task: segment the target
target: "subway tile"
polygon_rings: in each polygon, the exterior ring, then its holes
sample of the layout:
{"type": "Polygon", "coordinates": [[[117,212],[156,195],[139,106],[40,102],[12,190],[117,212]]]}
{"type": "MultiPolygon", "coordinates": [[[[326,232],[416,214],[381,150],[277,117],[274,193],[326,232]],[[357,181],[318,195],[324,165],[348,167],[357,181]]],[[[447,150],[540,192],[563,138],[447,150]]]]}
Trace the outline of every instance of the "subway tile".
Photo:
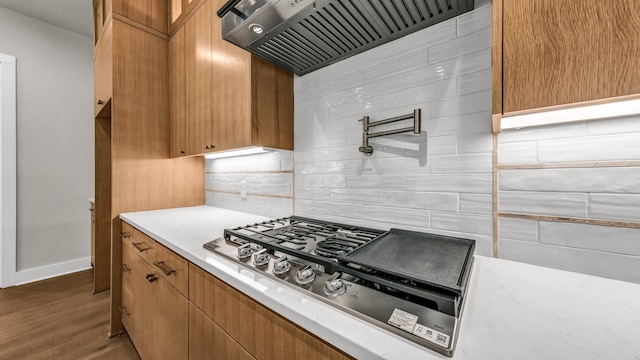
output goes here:
{"type": "Polygon", "coordinates": [[[493,196],[490,194],[460,194],[459,197],[460,204],[459,207],[459,211],[462,213],[493,214],[493,196]]]}
{"type": "Polygon", "coordinates": [[[492,174],[431,174],[427,175],[411,174],[407,174],[406,180],[407,190],[414,191],[445,192],[451,192],[485,194],[490,194],[492,191],[492,174]]]}
{"type": "Polygon", "coordinates": [[[500,240],[505,239],[523,241],[538,242],[538,221],[534,220],[513,218],[499,217],[499,236],[500,240]]]}
{"type": "Polygon", "coordinates": [[[503,143],[498,144],[498,165],[513,164],[534,164],[538,162],[537,143],[533,141],[527,141],[523,142],[503,143]]]}
{"type": "Polygon", "coordinates": [[[400,224],[425,227],[429,227],[430,219],[430,211],[422,210],[399,208],[395,208],[384,206],[372,206],[366,205],[363,214],[368,220],[375,221],[382,221],[400,224]]]}
{"type": "Polygon", "coordinates": [[[318,201],[317,204],[316,212],[323,214],[327,214],[335,216],[352,217],[362,217],[363,209],[363,205],[357,204],[340,203],[323,201],[318,201]]]}
{"type": "Polygon", "coordinates": [[[392,108],[405,106],[408,108],[415,108],[422,104],[432,100],[441,99],[457,95],[458,91],[456,81],[444,80],[419,85],[405,89],[389,93],[382,96],[383,108],[392,108]]]}
{"type": "Polygon", "coordinates": [[[422,137],[426,143],[427,147],[427,151],[425,155],[434,155],[453,154],[457,153],[458,149],[458,138],[453,135],[444,136],[422,137]]]}
{"type": "Polygon", "coordinates": [[[270,175],[270,183],[275,184],[293,184],[293,174],[291,173],[273,173],[268,175],[270,175]]]}
{"type": "Polygon", "coordinates": [[[582,273],[630,282],[640,283],[640,273],[636,270],[640,268],[640,257],[616,254],[605,252],[542,244],[523,241],[501,240],[500,245],[500,258],[527,263],[541,266],[582,273]]]}
{"type": "Polygon", "coordinates": [[[531,191],[566,192],[607,193],[631,193],[640,194],[640,167],[616,167],[604,168],[599,168],[540,169],[504,170],[499,171],[499,184],[500,190],[509,191],[516,191],[520,190],[531,191]]]}
{"type": "Polygon", "coordinates": [[[293,215],[293,213],[291,209],[273,208],[271,208],[269,217],[273,219],[288,217],[292,215],[293,215]]]}
{"type": "Polygon", "coordinates": [[[455,135],[461,134],[487,132],[491,132],[491,115],[490,111],[484,111],[475,113],[449,116],[434,118],[423,117],[422,124],[422,129],[430,136],[455,135]]]}
{"type": "Polygon", "coordinates": [[[348,188],[364,188],[371,189],[369,188],[380,189],[405,189],[406,175],[402,174],[387,174],[375,175],[348,175],[346,183],[348,188]]]}
{"type": "Polygon", "coordinates": [[[295,200],[294,198],[294,213],[297,214],[312,214],[316,212],[317,206],[317,200],[301,199],[296,198],[295,200]]]}
{"type": "Polygon", "coordinates": [[[249,193],[267,195],[292,196],[292,184],[275,184],[253,183],[247,183],[247,190],[249,193]]]}
{"type": "Polygon", "coordinates": [[[545,215],[586,218],[587,216],[587,194],[575,193],[554,193],[531,192],[499,191],[499,212],[545,215]]]}
{"type": "Polygon", "coordinates": [[[431,228],[445,230],[467,233],[485,235],[492,235],[493,231],[492,215],[474,214],[466,214],[450,212],[431,211],[431,228]]]}
{"type": "Polygon", "coordinates": [[[329,201],[331,197],[331,193],[332,189],[330,188],[317,188],[299,187],[295,187],[295,199],[308,199],[329,201]]]}
{"type": "Polygon", "coordinates": [[[330,187],[334,188],[339,187],[345,187],[347,183],[347,177],[342,175],[303,175],[303,183],[305,187],[330,187]]]}
{"type": "Polygon", "coordinates": [[[485,90],[492,90],[492,73],[491,69],[484,70],[468,74],[462,75],[458,77],[458,94],[463,95],[485,90]]]}
{"type": "Polygon", "coordinates": [[[332,189],[331,191],[330,200],[333,202],[342,202],[349,203],[358,204],[383,205],[383,190],[376,190],[344,189],[332,189]]]}
{"type": "Polygon", "coordinates": [[[640,256],[640,229],[593,225],[572,223],[546,222],[540,222],[540,242],[546,244],[601,251],[629,255],[640,256]]]}
{"type": "Polygon", "coordinates": [[[640,133],[640,115],[627,116],[629,117],[595,120],[586,122],[587,132],[588,135],[623,134],[628,133],[640,133]]]}
{"type": "Polygon", "coordinates": [[[617,194],[589,194],[589,218],[625,221],[640,222],[640,195],[635,195],[627,194],[623,195],[617,194]]]}
{"type": "Polygon", "coordinates": [[[631,133],[629,134],[601,135],[597,136],[589,136],[578,138],[559,139],[538,141],[538,146],[539,158],[540,162],[565,162],[621,160],[638,160],[640,157],[640,133],[631,133]]]}
{"type": "Polygon", "coordinates": [[[429,210],[457,211],[459,202],[458,194],[452,193],[418,192],[412,191],[384,191],[384,205],[387,206],[409,208],[429,210]]]}
{"type": "Polygon", "coordinates": [[[370,158],[363,162],[363,166],[357,170],[364,174],[370,173],[381,174],[397,174],[420,173],[429,173],[430,168],[426,154],[424,156],[410,157],[400,157],[396,156],[392,157],[376,158],[370,158]]]}
{"type": "Polygon", "coordinates": [[[492,153],[472,153],[470,154],[436,155],[431,156],[431,173],[469,173],[492,172],[492,153]]]}
{"type": "Polygon", "coordinates": [[[475,32],[482,29],[491,27],[492,23],[492,6],[487,6],[479,7],[476,2],[475,9],[471,11],[461,15],[456,18],[457,22],[457,35],[459,36],[464,35],[475,32]]]}
{"type": "Polygon", "coordinates": [[[430,107],[430,117],[435,118],[474,113],[485,111],[489,111],[491,108],[491,91],[487,90],[469,94],[450,97],[439,100],[434,100],[429,103],[430,107]]]}
{"type": "Polygon", "coordinates": [[[487,48],[464,55],[460,57],[431,64],[425,64],[425,66],[405,74],[405,83],[408,88],[416,85],[440,80],[451,79],[456,76],[472,73],[482,70],[491,69],[491,48],[487,48]]]}
{"type": "Polygon", "coordinates": [[[453,58],[480,50],[491,46],[491,28],[485,28],[478,31],[462,36],[450,41],[430,47],[429,50],[429,62],[434,63],[453,58]]]}
{"type": "Polygon", "coordinates": [[[491,133],[487,132],[482,133],[462,134],[458,135],[458,153],[491,153],[493,149],[493,138],[491,133]]]}

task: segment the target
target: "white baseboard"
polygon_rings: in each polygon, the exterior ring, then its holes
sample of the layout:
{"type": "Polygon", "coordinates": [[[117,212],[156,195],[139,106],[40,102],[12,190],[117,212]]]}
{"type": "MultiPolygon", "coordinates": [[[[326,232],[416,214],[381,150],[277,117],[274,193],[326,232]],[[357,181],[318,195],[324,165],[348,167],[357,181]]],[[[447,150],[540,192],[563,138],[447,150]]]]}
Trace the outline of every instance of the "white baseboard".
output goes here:
{"type": "Polygon", "coordinates": [[[89,269],[91,268],[91,257],[83,258],[36,268],[28,269],[16,272],[16,285],[21,285],[37,281],[51,278],[76,272],[89,269]]]}

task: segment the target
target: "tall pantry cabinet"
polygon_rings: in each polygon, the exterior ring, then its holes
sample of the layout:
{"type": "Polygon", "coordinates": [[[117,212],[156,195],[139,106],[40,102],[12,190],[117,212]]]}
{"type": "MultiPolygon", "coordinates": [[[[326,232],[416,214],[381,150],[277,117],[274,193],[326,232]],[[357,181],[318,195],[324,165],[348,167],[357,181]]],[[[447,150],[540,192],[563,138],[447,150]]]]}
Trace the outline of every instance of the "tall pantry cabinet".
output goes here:
{"type": "Polygon", "coordinates": [[[111,288],[111,311],[110,334],[117,334],[121,329],[122,316],[119,310],[122,297],[120,261],[122,255],[121,226],[118,217],[120,213],[197,205],[204,205],[204,159],[200,157],[169,159],[170,133],[169,114],[168,9],[166,0],[94,0],[95,48],[95,171],[96,229],[95,292],[111,288]]]}

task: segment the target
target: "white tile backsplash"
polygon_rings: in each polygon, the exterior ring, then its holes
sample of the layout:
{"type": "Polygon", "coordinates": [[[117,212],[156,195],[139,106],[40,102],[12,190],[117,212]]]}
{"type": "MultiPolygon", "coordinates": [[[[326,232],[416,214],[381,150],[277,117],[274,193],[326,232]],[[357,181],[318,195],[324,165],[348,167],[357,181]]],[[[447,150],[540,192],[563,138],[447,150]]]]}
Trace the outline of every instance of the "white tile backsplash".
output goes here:
{"type": "MultiPolygon", "coordinates": [[[[621,160],[640,161],[640,134],[639,117],[599,120],[504,131],[499,135],[498,158],[499,165],[518,164],[540,164],[540,168],[528,169],[505,169],[499,171],[499,211],[512,212],[528,215],[547,215],[611,221],[640,223],[640,167],[622,164],[621,160]],[[612,167],[592,166],[598,162],[615,161],[618,166],[612,167]],[[544,164],[558,164],[561,168],[544,168],[544,164]],[[562,167],[563,163],[571,163],[570,167],[562,167]],[[585,163],[581,168],[574,163],[585,163]]],[[[630,281],[640,282],[639,278],[630,267],[639,265],[640,229],[610,226],[514,219],[500,217],[500,256],[509,259],[630,281]]]]}
{"type": "MultiPolygon", "coordinates": [[[[361,224],[382,224],[408,228],[432,229],[441,233],[469,234],[488,242],[481,247],[484,254],[493,247],[487,239],[492,231],[491,207],[492,136],[491,131],[491,6],[483,6],[467,14],[436,25],[295,79],[296,104],[304,104],[304,110],[296,109],[295,175],[304,177],[303,182],[296,182],[295,213],[361,224]],[[369,157],[357,151],[362,142],[362,124],[357,121],[365,115],[375,121],[410,113],[416,108],[422,109],[422,133],[387,136],[369,140],[375,152],[369,157]],[[345,146],[325,142],[329,134],[345,136],[345,146]],[[329,108],[329,118],[323,117],[320,124],[313,113],[319,108],[329,108]],[[328,194],[320,188],[331,188],[330,200],[310,202],[328,194]],[[438,228],[432,226],[431,215],[438,211],[438,228]]],[[[410,121],[371,128],[371,133],[410,126],[410,121]]]]}

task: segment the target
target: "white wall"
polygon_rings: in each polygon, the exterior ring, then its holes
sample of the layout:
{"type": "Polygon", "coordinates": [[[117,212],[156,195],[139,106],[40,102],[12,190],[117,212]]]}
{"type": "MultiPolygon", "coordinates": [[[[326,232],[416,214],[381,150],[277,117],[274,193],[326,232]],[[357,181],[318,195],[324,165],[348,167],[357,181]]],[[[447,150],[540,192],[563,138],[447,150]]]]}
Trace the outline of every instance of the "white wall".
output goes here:
{"type": "Polygon", "coordinates": [[[0,52],[17,57],[17,130],[18,176],[17,281],[22,282],[88,267],[90,263],[90,219],[88,199],[94,195],[93,168],[93,52],[92,39],[4,9],[0,7],[0,52]]]}

